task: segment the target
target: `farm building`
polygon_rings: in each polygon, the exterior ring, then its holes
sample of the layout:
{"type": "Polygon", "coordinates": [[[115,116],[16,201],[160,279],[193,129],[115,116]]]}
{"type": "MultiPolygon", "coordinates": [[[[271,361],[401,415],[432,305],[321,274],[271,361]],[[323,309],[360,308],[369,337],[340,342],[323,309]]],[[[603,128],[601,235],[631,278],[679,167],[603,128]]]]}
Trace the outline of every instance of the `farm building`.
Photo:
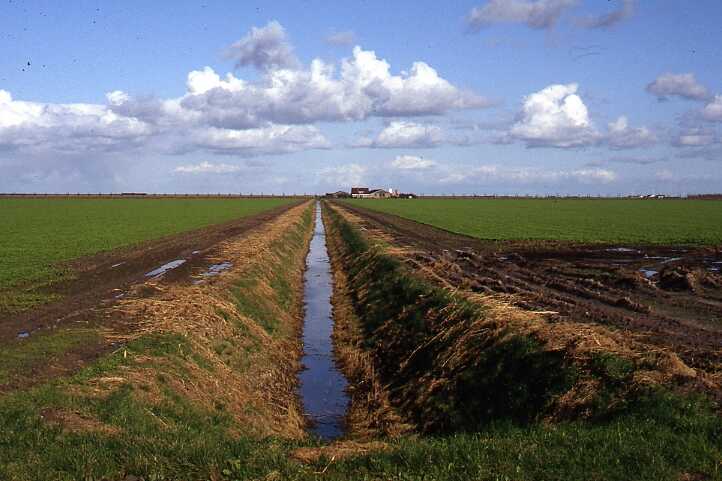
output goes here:
{"type": "Polygon", "coordinates": [[[367,197],[369,193],[369,189],[365,187],[352,187],[351,190],[351,196],[355,198],[367,197]]]}
{"type": "Polygon", "coordinates": [[[335,191],[337,192],[330,193],[326,193],[325,196],[327,198],[347,198],[352,196],[347,192],[343,191],[335,191]]]}
{"type": "Polygon", "coordinates": [[[387,198],[398,197],[398,191],[394,189],[371,189],[364,187],[353,187],[351,190],[351,196],[355,198],[387,198]]]}
{"type": "Polygon", "coordinates": [[[392,192],[382,189],[374,189],[369,192],[368,198],[390,198],[394,196],[392,192]]]}

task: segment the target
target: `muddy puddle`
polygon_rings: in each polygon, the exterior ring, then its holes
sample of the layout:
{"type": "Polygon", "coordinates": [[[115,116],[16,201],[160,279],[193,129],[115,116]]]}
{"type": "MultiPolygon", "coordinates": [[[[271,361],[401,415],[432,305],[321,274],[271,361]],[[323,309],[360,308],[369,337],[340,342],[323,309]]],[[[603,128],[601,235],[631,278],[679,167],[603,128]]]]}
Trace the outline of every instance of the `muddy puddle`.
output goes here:
{"type": "Polygon", "coordinates": [[[216,276],[228,269],[232,267],[232,262],[225,261],[217,264],[213,264],[209,266],[207,271],[201,274],[204,277],[211,277],[216,276]]]}
{"type": "Polygon", "coordinates": [[[346,392],[347,381],[335,364],[331,335],[333,328],[331,301],[332,291],[332,277],[329,258],[326,246],[325,231],[321,216],[321,207],[317,202],[314,234],[310,246],[304,280],[305,315],[303,337],[304,354],[302,360],[304,369],[300,374],[300,394],[305,414],[311,422],[311,432],[324,439],[333,439],[342,436],[344,432],[344,420],[349,402],[346,392]]]}
{"type": "Polygon", "coordinates": [[[214,277],[219,275],[223,272],[231,268],[233,265],[230,261],[225,261],[219,263],[210,265],[205,272],[201,273],[199,278],[193,280],[192,283],[196,285],[204,283],[205,279],[210,277],[214,277]]]}
{"type": "Polygon", "coordinates": [[[183,265],[187,261],[184,259],[178,259],[167,263],[145,274],[146,277],[156,278],[162,275],[171,270],[183,265]]]}

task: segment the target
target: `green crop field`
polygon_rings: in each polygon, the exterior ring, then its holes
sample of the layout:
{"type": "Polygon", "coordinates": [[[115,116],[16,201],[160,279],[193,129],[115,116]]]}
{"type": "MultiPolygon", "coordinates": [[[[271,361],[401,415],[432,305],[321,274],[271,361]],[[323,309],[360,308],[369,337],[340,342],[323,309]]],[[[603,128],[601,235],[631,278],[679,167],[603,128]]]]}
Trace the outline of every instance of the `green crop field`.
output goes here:
{"type": "Polygon", "coordinates": [[[603,243],[661,244],[722,244],[722,201],[706,200],[641,200],[513,199],[355,199],[347,201],[353,205],[396,215],[458,233],[486,240],[546,240],[603,243]]]}
{"type": "Polygon", "coordinates": [[[12,286],[48,283],[67,274],[57,268],[58,263],[87,255],[247,216],[290,202],[290,200],[278,198],[260,199],[60,199],[41,198],[37,199],[0,199],[0,309],[31,305],[43,298],[29,291],[8,293],[12,286]]]}

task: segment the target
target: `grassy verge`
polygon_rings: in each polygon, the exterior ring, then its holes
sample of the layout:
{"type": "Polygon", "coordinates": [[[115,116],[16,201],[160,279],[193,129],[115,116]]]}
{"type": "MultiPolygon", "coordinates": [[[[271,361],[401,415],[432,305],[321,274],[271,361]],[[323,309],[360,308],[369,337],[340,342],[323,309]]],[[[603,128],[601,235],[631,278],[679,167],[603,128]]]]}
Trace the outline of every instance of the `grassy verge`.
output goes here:
{"type": "Polygon", "coordinates": [[[33,375],[34,370],[47,367],[55,362],[61,361],[63,356],[69,351],[84,346],[94,345],[100,342],[100,337],[97,332],[92,330],[66,329],[58,331],[52,331],[41,334],[35,335],[2,348],[0,352],[0,387],[15,384],[22,384],[23,379],[33,375]]]}
{"type": "Polygon", "coordinates": [[[361,322],[366,349],[378,360],[376,370],[392,394],[393,401],[420,430],[433,433],[478,429],[493,420],[506,419],[525,422],[540,418],[552,404],[554,397],[570,388],[577,376],[574,366],[565,359],[563,353],[544,350],[534,338],[515,332],[502,323],[489,318],[483,308],[411,274],[396,258],[387,254],[382,247],[370,245],[358,230],[333,210],[330,214],[330,233],[343,257],[340,263],[348,276],[349,294],[361,322]]]}
{"type": "Polygon", "coordinates": [[[354,226],[332,210],[327,235],[343,256],[339,261],[348,279],[348,292],[362,326],[366,349],[377,362],[375,371],[381,377],[396,408],[421,431],[435,434],[431,437],[403,437],[395,441],[391,450],[341,463],[338,469],[353,469],[374,479],[720,479],[722,467],[722,422],[713,403],[702,396],[677,394],[660,385],[630,387],[641,366],[611,353],[598,353],[582,364],[569,360],[563,351],[550,352],[534,338],[504,325],[504,319],[486,319],[498,315],[412,275],[406,267],[380,246],[371,244],[354,226]],[[549,413],[556,409],[560,399],[579,386],[593,385],[583,417],[577,412],[565,421],[550,422],[549,413]]]}

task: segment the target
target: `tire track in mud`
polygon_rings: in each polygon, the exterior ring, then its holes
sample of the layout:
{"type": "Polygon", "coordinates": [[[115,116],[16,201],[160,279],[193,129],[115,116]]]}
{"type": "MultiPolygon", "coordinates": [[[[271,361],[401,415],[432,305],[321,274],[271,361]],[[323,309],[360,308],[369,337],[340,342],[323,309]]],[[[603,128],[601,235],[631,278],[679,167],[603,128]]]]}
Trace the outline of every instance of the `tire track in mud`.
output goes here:
{"type": "Polygon", "coordinates": [[[648,345],[650,349],[674,352],[689,366],[707,373],[719,385],[722,379],[722,279],[716,271],[706,268],[720,257],[720,248],[702,247],[683,251],[679,248],[640,246],[634,249],[611,246],[518,242],[486,242],[449,232],[402,218],[334,201],[334,206],[353,216],[362,229],[396,246],[398,255],[412,268],[455,289],[498,298],[528,311],[540,312],[549,323],[584,323],[617,331],[635,342],[648,345]],[[639,270],[656,263],[660,272],[650,279],[639,270]]]}
{"type": "Polygon", "coordinates": [[[109,251],[78,259],[67,263],[67,267],[74,272],[74,278],[47,289],[48,293],[63,296],[60,300],[17,314],[0,313],[0,343],[13,341],[20,332],[28,332],[53,326],[81,316],[85,318],[92,317],[93,309],[105,303],[111,303],[119,293],[126,291],[131,285],[145,281],[147,273],[175,259],[187,259],[186,263],[165,277],[167,281],[180,281],[188,277],[191,270],[203,264],[207,255],[212,253],[214,246],[223,241],[248,232],[272,220],[299,203],[290,203],[283,206],[240,219],[142,243],[138,245],[109,251]]]}
{"type": "MultiPolygon", "coordinates": [[[[54,291],[64,296],[61,300],[16,315],[4,317],[0,323],[0,346],[17,346],[37,336],[53,335],[68,329],[82,329],[94,332],[112,333],[116,337],[123,337],[134,332],[137,323],[113,308],[130,296],[151,298],[161,293],[171,285],[190,285],[199,280],[193,276],[201,276],[224,259],[219,260],[224,244],[243,238],[263,230],[293,209],[297,209],[305,202],[295,202],[257,214],[232,221],[144,243],[138,246],[118,249],[73,261],[71,266],[78,271],[76,278],[55,287],[54,291]],[[186,261],[157,275],[147,275],[163,266],[172,263],[174,259],[186,261]]],[[[15,379],[0,387],[0,392],[29,387],[51,378],[70,374],[86,366],[103,355],[118,349],[118,344],[103,335],[65,351],[59,356],[48,358],[47,362],[30,367],[22,379],[15,379]]]]}

